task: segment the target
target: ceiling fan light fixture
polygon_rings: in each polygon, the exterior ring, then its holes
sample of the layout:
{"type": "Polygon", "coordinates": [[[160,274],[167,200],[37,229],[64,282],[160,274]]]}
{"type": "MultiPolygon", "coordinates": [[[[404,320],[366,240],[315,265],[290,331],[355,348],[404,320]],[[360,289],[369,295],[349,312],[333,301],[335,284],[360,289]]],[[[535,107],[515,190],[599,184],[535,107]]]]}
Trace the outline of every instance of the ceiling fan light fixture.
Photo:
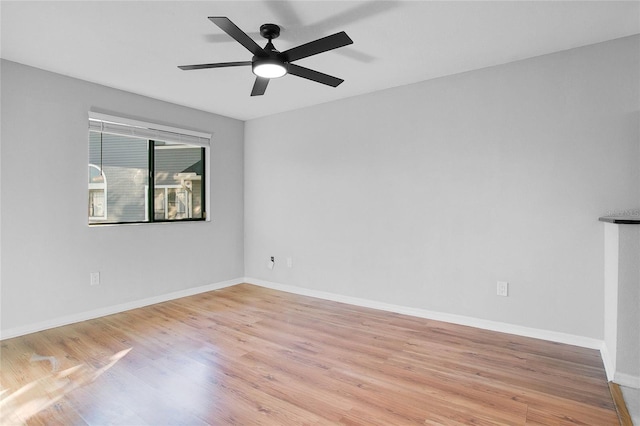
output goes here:
{"type": "Polygon", "coordinates": [[[285,63],[281,62],[276,59],[269,58],[253,61],[252,67],[252,71],[256,76],[264,78],[278,78],[286,75],[288,71],[285,63]]]}

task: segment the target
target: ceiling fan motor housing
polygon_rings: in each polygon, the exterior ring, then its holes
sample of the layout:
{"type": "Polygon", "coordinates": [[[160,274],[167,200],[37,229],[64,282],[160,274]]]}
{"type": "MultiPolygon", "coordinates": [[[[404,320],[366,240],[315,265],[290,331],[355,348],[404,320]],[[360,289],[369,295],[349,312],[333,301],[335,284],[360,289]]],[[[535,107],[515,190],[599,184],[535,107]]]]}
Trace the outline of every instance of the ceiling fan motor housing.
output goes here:
{"type": "Polygon", "coordinates": [[[275,24],[271,24],[267,23],[260,26],[260,33],[263,37],[268,39],[268,44],[263,48],[265,55],[255,55],[252,59],[252,70],[254,74],[261,77],[274,78],[282,77],[288,73],[288,62],[286,56],[275,49],[271,39],[277,38],[280,34],[280,27],[275,24]]]}

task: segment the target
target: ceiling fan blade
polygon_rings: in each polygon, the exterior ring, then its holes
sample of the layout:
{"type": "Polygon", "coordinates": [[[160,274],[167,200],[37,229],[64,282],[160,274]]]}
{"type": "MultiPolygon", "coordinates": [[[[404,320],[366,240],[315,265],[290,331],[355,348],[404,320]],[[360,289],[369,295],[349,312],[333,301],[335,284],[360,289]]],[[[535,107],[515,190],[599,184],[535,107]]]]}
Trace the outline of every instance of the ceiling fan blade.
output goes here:
{"type": "Polygon", "coordinates": [[[183,70],[194,70],[201,69],[218,68],[227,67],[244,66],[251,65],[252,61],[242,61],[236,62],[216,63],[206,64],[188,65],[179,66],[177,67],[183,70]]]}
{"type": "Polygon", "coordinates": [[[353,42],[346,33],[344,31],[292,48],[282,53],[287,59],[290,62],[331,50],[348,45],[353,43],[353,42]]]}
{"type": "Polygon", "coordinates": [[[289,64],[289,68],[288,73],[293,75],[314,81],[320,83],[334,87],[336,87],[341,84],[344,80],[339,78],[328,75],[311,69],[299,66],[295,64],[289,64]]]}
{"type": "Polygon", "coordinates": [[[269,80],[268,78],[256,77],[256,78],[251,94],[251,96],[260,96],[264,94],[266,90],[269,80]]]}
{"type": "Polygon", "coordinates": [[[210,20],[256,56],[267,56],[266,52],[258,44],[226,17],[209,17],[210,20]]]}

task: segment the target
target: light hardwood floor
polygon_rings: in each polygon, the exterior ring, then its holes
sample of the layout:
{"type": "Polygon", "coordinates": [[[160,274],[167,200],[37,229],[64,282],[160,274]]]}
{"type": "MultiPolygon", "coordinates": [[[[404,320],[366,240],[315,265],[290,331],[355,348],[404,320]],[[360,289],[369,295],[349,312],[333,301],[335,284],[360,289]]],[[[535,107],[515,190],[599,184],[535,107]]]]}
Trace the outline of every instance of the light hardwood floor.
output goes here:
{"type": "Polygon", "coordinates": [[[7,340],[1,341],[1,424],[177,425],[226,424],[246,425],[353,424],[380,425],[441,424],[522,425],[563,424],[617,425],[618,420],[598,351],[368,309],[243,284],[232,287],[7,340]]]}

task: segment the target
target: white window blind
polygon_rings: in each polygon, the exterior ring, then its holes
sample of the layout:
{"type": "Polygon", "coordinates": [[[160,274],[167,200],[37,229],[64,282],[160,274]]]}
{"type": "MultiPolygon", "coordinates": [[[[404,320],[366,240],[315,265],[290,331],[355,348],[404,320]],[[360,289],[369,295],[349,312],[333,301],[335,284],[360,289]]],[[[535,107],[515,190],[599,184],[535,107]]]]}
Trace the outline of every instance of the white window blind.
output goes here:
{"type": "Polygon", "coordinates": [[[210,147],[211,134],[141,121],[94,112],[89,111],[89,130],[104,133],[158,141],[186,144],[203,147],[210,147]]]}

